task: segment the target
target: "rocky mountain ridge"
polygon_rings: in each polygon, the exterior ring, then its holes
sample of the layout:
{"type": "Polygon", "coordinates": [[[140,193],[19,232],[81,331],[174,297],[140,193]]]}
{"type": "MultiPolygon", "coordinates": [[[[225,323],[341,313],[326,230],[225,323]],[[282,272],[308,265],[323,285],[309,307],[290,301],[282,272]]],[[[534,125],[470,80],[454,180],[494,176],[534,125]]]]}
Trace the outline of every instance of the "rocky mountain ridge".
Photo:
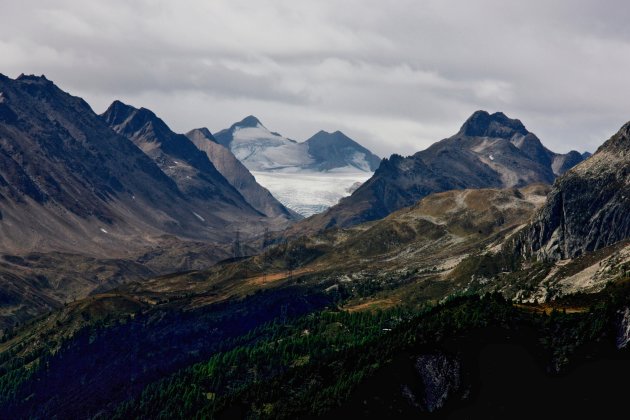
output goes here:
{"type": "Polygon", "coordinates": [[[175,133],[160,119],[150,110],[143,108],[138,109],[115,100],[102,115],[103,119],[118,133],[127,137],[156,163],[160,169],[175,181],[181,191],[191,198],[207,200],[218,203],[228,203],[250,213],[253,209],[227,180],[220,173],[209,160],[207,155],[201,151],[184,135],[175,133]]]}
{"type": "Polygon", "coordinates": [[[566,155],[558,155],[548,151],[534,134],[529,132],[519,120],[511,119],[501,113],[490,114],[485,111],[476,111],[463,125],[456,135],[433,144],[428,148],[408,157],[393,155],[388,159],[384,159],[374,175],[351,195],[324,213],[314,216],[297,227],[316,231],[335,226],[348,226],[367,221],[380,219],[396,210],[410,205],[428,194],[454,189],[475,188],[506,188],[519,187],[534,183],[552,184],[556,175],[581,158],[577,152],[566,155]]]}

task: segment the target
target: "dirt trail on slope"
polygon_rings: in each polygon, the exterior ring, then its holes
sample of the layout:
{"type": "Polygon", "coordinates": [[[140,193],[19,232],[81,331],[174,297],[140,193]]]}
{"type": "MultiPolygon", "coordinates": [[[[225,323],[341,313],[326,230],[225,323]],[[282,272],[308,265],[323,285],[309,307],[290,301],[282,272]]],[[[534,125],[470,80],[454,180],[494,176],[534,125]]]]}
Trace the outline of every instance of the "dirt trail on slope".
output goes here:
{"type": "Polygon", "coordinates": [[[296,270],[257,276],[255,277],[251,277],[246,279],[247,283],[253,285],[261,285],[277,281],[304,274],[311,273],[319,271],[320,267],[305,267],[296,270]]]}

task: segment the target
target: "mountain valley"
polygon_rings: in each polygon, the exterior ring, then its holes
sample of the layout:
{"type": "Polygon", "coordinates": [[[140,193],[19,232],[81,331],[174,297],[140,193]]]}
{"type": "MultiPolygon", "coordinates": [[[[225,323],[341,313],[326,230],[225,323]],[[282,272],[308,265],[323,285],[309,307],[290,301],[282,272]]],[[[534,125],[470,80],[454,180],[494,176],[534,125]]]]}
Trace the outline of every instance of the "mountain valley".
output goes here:
{"type": "Polygon", "coordinates": [[[0,20],[0,420],[447,419],[614,419],[627,417],[626,386],[630,364],[630,99],[627,93],[630,2],[518,2],[491,0],[459,2],[387,2],[283,1],[91,2],[31,0],[3,3],[0,20]]]}
{"type": "MultiPolygon", "coordinates": [[[[339,133],[319,133],[301,144],[270,132],[253,116],[214,135],[204,128],[178,135],[151,111],[116,101],[98,117],[85,102],[63,92],[44,77],[24,76],[17,79],[0,78],[0,157],[4,156],[0,173],[0,296],[3,335],[0,344],[0,418],[151,418],[230,417],[277,418],[346,416],[357,412],[368,418],[506,415],[524,404],[524,398],[500,390],[537,388],[536,402],[522,412],[529,415],[554,401],[544,390],[564,387],[557,397],[564,405],[574,395],[594,399],[600,408],[619,408],[615,387],[598,385],[628,367],[630,285],[630,131],[627,124],[591,156],[551,153],[523,124],[500,113],[474,112],[457,134],[407,158],[395,155],[382,161],[339,133]],[[331,176],[322,191],[345,174],[362,174],[363,185],[336,185],[350,195],[328,209],[303,220],[280,195],[275,196],[272,179],[331,176]],[[515,375],[505,375],[493,368],[495,362],[515,375]]],[[[580,413],[593,407],[579,401],[565,412],[580,413]]],[[[550,413],[563,413],[561,406],[553,405],[550,413]]]]}

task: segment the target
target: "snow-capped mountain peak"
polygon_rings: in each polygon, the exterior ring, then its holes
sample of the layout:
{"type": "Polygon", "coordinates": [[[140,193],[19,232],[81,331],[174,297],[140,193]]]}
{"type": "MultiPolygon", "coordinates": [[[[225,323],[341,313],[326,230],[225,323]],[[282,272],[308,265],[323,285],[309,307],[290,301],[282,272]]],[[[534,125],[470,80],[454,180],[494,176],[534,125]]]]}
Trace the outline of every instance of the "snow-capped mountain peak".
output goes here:
{"type": "Polygon", "coordinates": [[[320,131],[304,142],[297,142],[267,128],[255,116],[249,116],[214,135],[217,142],[230,149],[235,156],[253,173],[259,183],[266,187],[286,206],[306,216],[321,211],[334,204],[341,198],[349,193],[348,188],[367,179],[380,163],[381,159],[340,131],[330,132],[320,131]]]}
{"type": "MultiPolygon", "coordinates": [[[[274,171],[289,168],[300,168],[308,165],[313,162],[308,153],[308,146],[302,143],[298,143],[279,134],[271,132],[258,120],[254,117],[247,117],[244,124],[237,123],[229,129],[230,138],[226,143],[235,156],[250,170],[259,171],[274,171]]],[[[218,139],[225,137],[225,133],[221,132],[216,135],[218,139]]]]}
{"type": "Polygon", "coordinates": [[[252,115],[249,115],[239,122],[234,124],[233,127],[245,128],[246,127],[256,127],[260,126],[264,127],[258,118],[252,115]]]}

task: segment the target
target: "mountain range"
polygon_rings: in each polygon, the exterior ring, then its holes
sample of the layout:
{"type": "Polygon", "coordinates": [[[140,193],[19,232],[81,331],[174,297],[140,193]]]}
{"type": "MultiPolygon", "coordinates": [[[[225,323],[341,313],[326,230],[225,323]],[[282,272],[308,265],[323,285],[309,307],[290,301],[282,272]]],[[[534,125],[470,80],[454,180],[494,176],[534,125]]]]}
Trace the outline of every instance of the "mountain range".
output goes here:
{"type": "Polygon", "coordinates": [[[475,112],[455,135],[409,157],[395,155],[381,162],[341,133],[319,133],[301,144],[270,132],[253,116],[215,135],[203,127],[179,135],[151,111],[115,101],[100,117],[82,100],[62,91],[44,77],[21,76],[15,80],[0,75],[0,418],[151,418],[234,417],[275,418],[363,416],[368,418],[463,417],[530,417],[538,414],[608,416],[626,408],[622,389],[614,379],[628,373],[630,320],[630,123],[626,124],[593,154],[553,153],[519,121],[501,113],[475,112]],[[314,174],[342,174],[349,169],[370,178],[331,209],[301,221],[260,184],[260,173],[290,178],[314,174]]]}
{"type": "MultiPolygon", "coordinates": [[[[500,390],[555,389],[559,372],[576,382],[569,393],[553,394],[570,404],[571,397],[589,398],[589,405],[565,406],[584,410],[597,401],[597,412],[622,405],[607,398],[617,388],[605,382],[622,364],[600,365],[589,374],[581,368],[601,358],[627,359],[630,263],[627,199],[630,136],[626,125],[591,157],[563,174],[551,186],[541,183],[521,187],[452,190],[434,193],[382,219],[281,242],[255,257],[221,263],[210,269],[158,277],[75,302],[35,324],[12,332],[0,348],[8,375],[0,409],[22,416],[79,415],[83,413],[107,413],[115,418],[170,415],[261,413],[261,406],[270,415],[327,415],[364,410],[367,415],[396,415],[408,417],[430,413],[468,412],[518,410],[523,401],[500,390]],[[504,375],[490,367],[496,363],[519,376],[504,375]],[[32,371],[24,361],[41,360],[32,371]],[[615,221],[606,231],[600,221],[615,221]],[[557,205],[572,200],[572,206],[557,205]]],[[[543,390],[535,402],[560,410],[543,390]]]]}
{"type": "Polygon", "coordinates": [[[216,132],[215,137],[218,143],[230,149],[239,160],[251,171],[319,171],[344,170],[372,172],[380,165],[380,158],[339,131],[332,133],[321,131],[302,143],[287,138],[275,132],[269,131],[255,116],[249,116],[222,131],[216,132]]]}
{"type": "Polygon", "coordinates": [[[244,238],[262,234],[265,227],[272,230],[284,227],[295,217],[280,204],[267,196],[269,203],[279,212],[270,217],[255,208],[218,172],[205,153],[199,150],[186,136],[173,133],[165,123],[148,110],[132,108],[116,100],[102,117],[96,115],[86,102],[63,91],[44,77],[22,75],[15,80],[0,75],[0,252],[3,256],[0,265],[0,280],[3,286],[3,309],[1,319],[3,324],[26,319],[76,298],[131,280],[138,280],[163,273],[207,266],[230,256],[235,232],[240,231],[244,238]]]}
{"type": "Polygon", "coordinates": [[[336,226],[344,227],[367,221],[379,219],[432,193],[454,189],[475,188],[506,188],[519,187],[533,183],[551,184],[558,175],[583,160],[582,154],[573,151],[565,155],[553,153],[544,147],[539,139],[518,120],[512,119],[499,112],[491,114],[485,111],[477,111],[467,120],[456,134],[408,157],[394,155],[383,161],[372,177],[358,188],[354,193],[323,213],[314,216],[295,229],[320,230],[336,226]]]}

